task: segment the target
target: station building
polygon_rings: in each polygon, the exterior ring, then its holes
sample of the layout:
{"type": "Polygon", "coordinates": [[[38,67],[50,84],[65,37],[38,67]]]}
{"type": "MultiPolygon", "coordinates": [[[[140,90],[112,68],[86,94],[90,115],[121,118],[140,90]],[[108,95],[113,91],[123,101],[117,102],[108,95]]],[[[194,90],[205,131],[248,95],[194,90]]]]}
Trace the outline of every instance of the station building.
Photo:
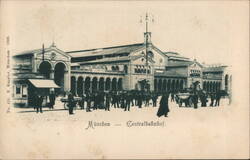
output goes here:
{"type": "Polygon", "coordinates": [[[58,49],[54,43],[47,48],[21,52],[13,56],[14,63],[13,68],[13,96],[14,103],[21,103],[25,105],[29,105],[30,98],[33,93],[34,88],[52,88],[58,93],[69,91],[76,95],[80,95],[86,92],[104,91],[137,90],[147,90],[159,92],[165,91],[176,92],[194,86],[209,92],[214,92],[218,90],[225,90],[230,93],[230,84],[232,77],[227,71],[229,66],[208,66],[201,64],[195,60],[192,60],[174,52],[164,52],[154,45],[151,41],[151,33],[148,32],[144,34],[145,39],[143,43],[92,49],[71,51],[66,52],[58,49]]]}

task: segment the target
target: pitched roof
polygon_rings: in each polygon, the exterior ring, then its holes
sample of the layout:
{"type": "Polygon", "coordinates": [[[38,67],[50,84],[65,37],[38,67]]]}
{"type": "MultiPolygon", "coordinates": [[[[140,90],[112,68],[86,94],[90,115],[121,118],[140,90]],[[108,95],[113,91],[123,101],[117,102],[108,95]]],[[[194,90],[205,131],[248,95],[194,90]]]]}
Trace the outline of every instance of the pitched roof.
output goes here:
{"type": "Polygon", "coordinates": [[[167,65],[167,67],[171,67],[184,66],[188,66],[193,64],[195,62],[191,61],[185,61],[173,62],[169,61],[167,65]]]}
{"type": "Polygon", "coordinates": [[[203,72],[223,72],[226,66],[219,66],[215,67],[205,67],[203,70],[203,72]]]}
{"type": "Polygon", "coordinates": [[[126,56],[122,56],[124,57],[115,57],[105,58],[94,60],[82,62],[79,63],[78,61],[78,64],[87,64],[98,63],[102,63],[107,62],[105,63],[110,62],[125,61],[129,61],[130,59],[130,57],[126,56]]]}
{"type": "Polygon", "coordinates": [[[100,48],[84,50],[71,51],[67,52],[66,53],[70,55],[74,58],[82,57],[93,56],[101,55],[116,54],[125,53],[129,53],[133,51],[138,49],[144,45],[143,43],[137,43],[139,44],[134,44],[118,46],[108,47],[104,48],[100,48]]]}
{"type": "MultiPolygon", "coordinates": [[[[42,49],[43,50],[41,47],[40,49],[28,50],[15,54],[14,57],[28,55],[32,55],[36,53],[42,53],[42,49]]],[[[44,51],[47,52],[53,50],[57,50],[58,51],[64,55],[68,57],[70,57],[70,55],[65,53],[65,52],[57,48],[56,46],[52,45],[50,47],[46,48],[44,48],[44,51]]]]}
{"type": "Polygon", "coordinates": [[[164,54],[170,58],[178,58],[182,59],[189,60],[189,58],[183,56],[176,52],[164,52],[164,54]]]}

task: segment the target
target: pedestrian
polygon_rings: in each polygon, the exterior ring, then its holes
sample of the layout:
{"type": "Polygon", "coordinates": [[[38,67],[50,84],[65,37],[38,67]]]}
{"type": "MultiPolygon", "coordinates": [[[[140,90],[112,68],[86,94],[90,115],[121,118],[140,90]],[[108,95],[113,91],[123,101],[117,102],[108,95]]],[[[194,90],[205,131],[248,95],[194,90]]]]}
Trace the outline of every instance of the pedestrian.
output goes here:
{"type": "Polygon", "coordinates": [[[109,93],[106,93],[105,98],[105,109],[106,111],[110,111],[110,108],[111,96],[109,93]]]}
{"type": "Polygon", "coordinates": [[[137,95],[138,100],[137,98],[138,107],[141,108],[142,108],[142,107],[143,94],[142,93],[139,93],[138,97],[137,95]]]}
{"type": "Polygon", "coordinates": [[[87,105],[86,112],[91,112],[91,108],[90,110],[91,106],[91,100],[92,102],[91,96],[89,92],[87,92],[86,95],[86,99],[87,105]]]}
{"type": "Polygon", "coordinates": [[[149,106],[149,102],[151,98],[151,94],[149,93],[147,93],[145,97],[146,100],[145,105],[146,106],[148,107],[149,106]]]}
{"type": "Polygon", "coordinates": [[[130,104],[132,100],[132,95],[130,93],[126,93],[128,94],[125,96],[126,103],[125,104],[125,110],[123,111],[130,111],[130,104]]]}
{"type": "Polygon", "coordinates": [[[152,97],[153,107],[156,107],[158,97],[157,93],[154,93],[152,97]]]}
{"type": "Polygon", "coordinates": [[[198,107],[198,95],[195,91],[192,99],[194,105],[194,109],[197,109],[198,107]]]}
{"type": "Polygon", "coordinates": [[[212,106],[213,108],[215,98],[215,94],[211,92],[210,95],[211,103],[210,101],[210,106],[212,106]]]}
{"type": "Polygon", "coordinates": [[[74,104],[75,106],[74,102],[75,103],[74,101],[74,97],[72,93],[71,92],[68,96],[68,101],[69,113],[70,115],[74,114],[73,112],[74,104]]]}
{"type": "Polygon", "coordinates": [[[54,109],[55,101],[56,98],[54,93],[52,90],[51,93],[49,95],[49,107],[50,109],[54,109]]]}
{"type": "Polygon", "coordinates": [[[205,92],[201,91],[200,95],[201,105],[202,107],[206,107],[207,99],[205,92]]]}
{"type": "Polygon", "coordinates": [[[172,102],[176,101],[174,99],[175,96],[173,92],[171,94],[171,102],[172,102]]]}
{"type": "Polygon", "coordinates": [[[168,100],[169,94],[165,93],[167,94],[163,94],[161,100],[160,99],[160,104],[159,108],[157,112],[157,116],[160,117],[164,115],[166,117],[168,117],[168,113],[170,110],[169,111],[168,100]]]}
{"type": "Polygon", "coordinates": [[[220,91],[217,91],[215,97],[216,99],[215,106],[219,106],[220,104],[221,95],[220,91]]]}
{"type": "Polygon", "coordinates": [[[38,96],[37,105],[37,109],[36,113],[40,113],[38,112],[43,113],[42,109],[43,103],[43,101],[44,97],[41,95],[38,96]]]}

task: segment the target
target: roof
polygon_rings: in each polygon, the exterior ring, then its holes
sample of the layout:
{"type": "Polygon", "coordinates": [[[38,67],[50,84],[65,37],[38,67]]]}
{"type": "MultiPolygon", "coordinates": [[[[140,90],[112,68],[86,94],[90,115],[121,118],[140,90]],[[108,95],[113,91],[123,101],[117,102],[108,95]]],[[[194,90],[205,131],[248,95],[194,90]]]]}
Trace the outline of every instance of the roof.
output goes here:
{"type": "Polygon", "coordinates": [[[104,58],[90,61],[82,62],[78,64],[84,64],[99,63],[110,62],[125,61],[129,61],[130,59],[130,57],[126,56],[122,56],[124,57],[116,57],[104,58]]]}
{"type": "Polygon", "coordinates": [[[205,67],[203,70],[203,72],[223,72],[226,66],[220,66],[216,67],[205,67]]]}
{"type": "Polygon", "coordinates": [[[102,48],[91,49],[85,50],[81,50],[65,52],[74,58],[82,57],[93,56],[102,55],[115,54],[126,53],[130,53],[140,48],[145,44],[143,43],[139,43],[137,44],[133,44],[127,45],[117,46],[102,48]]]}
{"type": "Polygon", "coordinates": [[[37,88],[60,88],[58,85],[57,86],[53,80],[43,79],[29,79],[30,82],[37,88]]]}
{"type": "Polygon", "coordinates": [[[165,55],[171,58],[179,58],[187,60],[189,60],[189,58],[182,56],[178,53],[176,52],[164,52],[165,55]]]}
{"type": "MultiPolygon", "coordinates": [[[[15,55],[14,56],[28,55],[33,55],[31,54],[42,52],[42,49],[36,49],[32,50],[28,50],[18,53],[15,55]]],[[[46,53],[48,51],[51,49],[49,48],[46,48],[44,49],[46,53]]]]}
{"type": "Polygon", "coordinates": [[[183,66],[188,66],[193,64],[195,62],[191,61],[180,61],[178,62],[168,62],[167,67],[177,67],[180,66],[178,67],[183,66]]]}
{"type": "MultiPolygon", "coordinates": [[[[14,57],[18,56],[31,55],[35,54],[36,53],[42,53],[42,49],[43,50],[41,47],[40,49],[28,50],[15,54],[14,57]]],[[[53,44],[54,45],[49,46],[51,47],[45,48],[44,47],[44,52],[47,52],[53,50],[57,50],[55,51],[59,52],[64,55],[68,57],[70,57],[70,55],[66,54],[65,53],[65,52],[59,49],[53,44]]]]}

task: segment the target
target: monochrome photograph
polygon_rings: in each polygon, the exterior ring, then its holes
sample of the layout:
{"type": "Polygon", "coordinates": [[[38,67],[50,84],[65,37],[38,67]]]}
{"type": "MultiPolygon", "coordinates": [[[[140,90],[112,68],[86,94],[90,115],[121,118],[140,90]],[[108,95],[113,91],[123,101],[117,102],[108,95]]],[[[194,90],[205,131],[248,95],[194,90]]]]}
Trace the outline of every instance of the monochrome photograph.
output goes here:
{"type": "Polygon", "coordinates": [[[228,159],[249,158],[249,18],[249,3],[245,1],[166,1],[33,1],[1,1],[1,40],[1,85],[0,130],[0,158],[7,159],[182,159],[186,158],[197,159],[228,159]]]}

